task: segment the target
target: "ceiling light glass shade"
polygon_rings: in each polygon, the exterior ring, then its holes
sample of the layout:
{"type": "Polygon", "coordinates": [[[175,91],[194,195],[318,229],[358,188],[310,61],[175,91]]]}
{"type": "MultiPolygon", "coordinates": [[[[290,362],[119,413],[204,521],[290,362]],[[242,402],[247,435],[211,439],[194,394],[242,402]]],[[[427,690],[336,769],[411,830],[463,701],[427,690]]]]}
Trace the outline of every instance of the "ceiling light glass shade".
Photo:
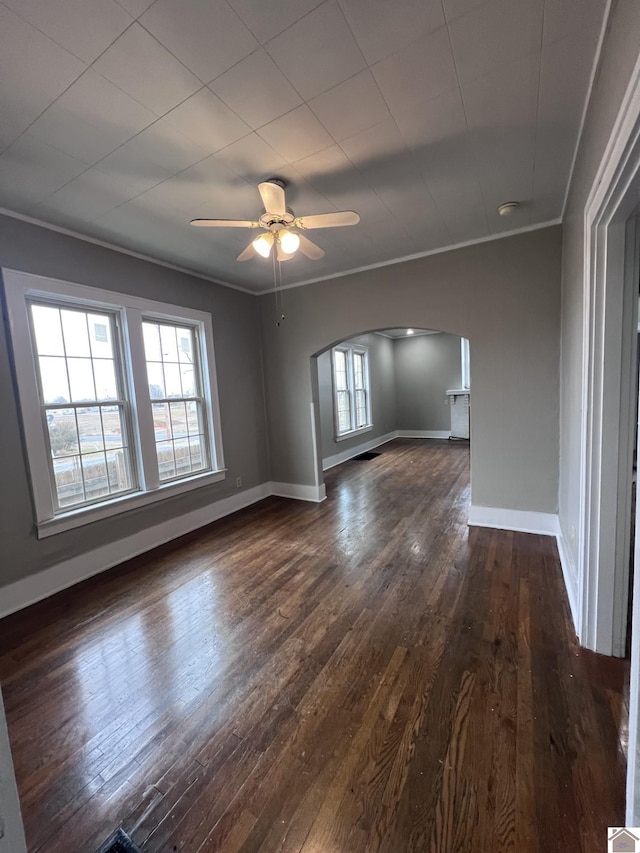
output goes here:
{"type": "Polygon", "coordinates": [[[299,247],[300,243],[300,239],[298,235],[285,229],[280,232],[279,238],[281,247],[286,254],[293,254],[299,247]]]}
{"type": "Polygon", "coordinates": [[[255,239],[252,244],[256,252],[264,258],[268,258],[270,253],[274,238],[273,233],[264,233],[255,239]]]}

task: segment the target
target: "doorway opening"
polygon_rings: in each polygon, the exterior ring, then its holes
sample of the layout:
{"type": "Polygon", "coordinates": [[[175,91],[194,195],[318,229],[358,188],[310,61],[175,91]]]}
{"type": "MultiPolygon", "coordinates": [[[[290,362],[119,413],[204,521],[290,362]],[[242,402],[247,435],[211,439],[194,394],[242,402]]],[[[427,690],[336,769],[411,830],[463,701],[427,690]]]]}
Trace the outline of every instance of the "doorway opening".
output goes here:
{"type": "Polygon", "coordinates": [[[372,452],[394,438],[457,439],[469,444],[470,404],[470,343],[456,335],[435,330],[404,327],[378,330],[357,335],[329,346],[312,358],[312,379],[317,428],[316,439],[319,475],[341,463],[372,452]]]}

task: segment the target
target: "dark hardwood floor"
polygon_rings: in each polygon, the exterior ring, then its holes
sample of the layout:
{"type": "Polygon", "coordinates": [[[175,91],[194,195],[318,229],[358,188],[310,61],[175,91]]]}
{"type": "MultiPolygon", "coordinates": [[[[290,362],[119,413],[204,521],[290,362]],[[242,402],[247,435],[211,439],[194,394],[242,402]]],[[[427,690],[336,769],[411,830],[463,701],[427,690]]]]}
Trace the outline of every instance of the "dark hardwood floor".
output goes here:
{"type": "Polygon", "coordinates": [[[306,853],[373,851],[592,853],[606,848],[606,826],[623,823],[624,761],[619,735],[625,667],[579,649],[573,634],[554,541],[547,537],[466,527],[469,493],[468,446],[448,442],[397,440],[370,462],[351,461],[327,473],[328,501],[315,505],[273,498],[0,621],[0,674],[30,851],[94,851],[120,823],[145,851],[302,851],[306,853]]]}

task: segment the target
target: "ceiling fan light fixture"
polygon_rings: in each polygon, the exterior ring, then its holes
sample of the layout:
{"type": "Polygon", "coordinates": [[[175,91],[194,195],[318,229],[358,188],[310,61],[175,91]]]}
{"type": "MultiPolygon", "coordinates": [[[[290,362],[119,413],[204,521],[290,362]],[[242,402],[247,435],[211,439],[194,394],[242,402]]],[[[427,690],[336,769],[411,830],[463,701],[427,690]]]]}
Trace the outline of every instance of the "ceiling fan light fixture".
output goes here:
{"type": "Polygon", "coordinates": [[[258,236],[252,243],[253,247],[258,254],[264,258],[268,258],[270,254],[274,238],[273,233],[265,233],[258,236]]]}
{"type": "Polygon", "coordinates": [[[292,254],[296,252],[300,245],[300,239],[298,235],[288,230],[284,229],[279,232],[279,240],[283,251],[287,254],[292,254]]]}

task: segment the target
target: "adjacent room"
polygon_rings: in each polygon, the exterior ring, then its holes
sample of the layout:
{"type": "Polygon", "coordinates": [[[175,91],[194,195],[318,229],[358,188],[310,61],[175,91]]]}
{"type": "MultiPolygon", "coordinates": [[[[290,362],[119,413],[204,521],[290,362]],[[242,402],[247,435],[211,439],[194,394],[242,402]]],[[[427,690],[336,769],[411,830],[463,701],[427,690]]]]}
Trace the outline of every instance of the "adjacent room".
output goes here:
{"type": "Polygon", "coordinates": [[[0,853],[283,851],[306,853],[601,850],[634,842],[640,818],[640,580],[635,491],[638,430],[638,282],[640,278],[640,6],[631,0],[277,0],[90,0],[0,0],[0,689],[0,853]]]}

